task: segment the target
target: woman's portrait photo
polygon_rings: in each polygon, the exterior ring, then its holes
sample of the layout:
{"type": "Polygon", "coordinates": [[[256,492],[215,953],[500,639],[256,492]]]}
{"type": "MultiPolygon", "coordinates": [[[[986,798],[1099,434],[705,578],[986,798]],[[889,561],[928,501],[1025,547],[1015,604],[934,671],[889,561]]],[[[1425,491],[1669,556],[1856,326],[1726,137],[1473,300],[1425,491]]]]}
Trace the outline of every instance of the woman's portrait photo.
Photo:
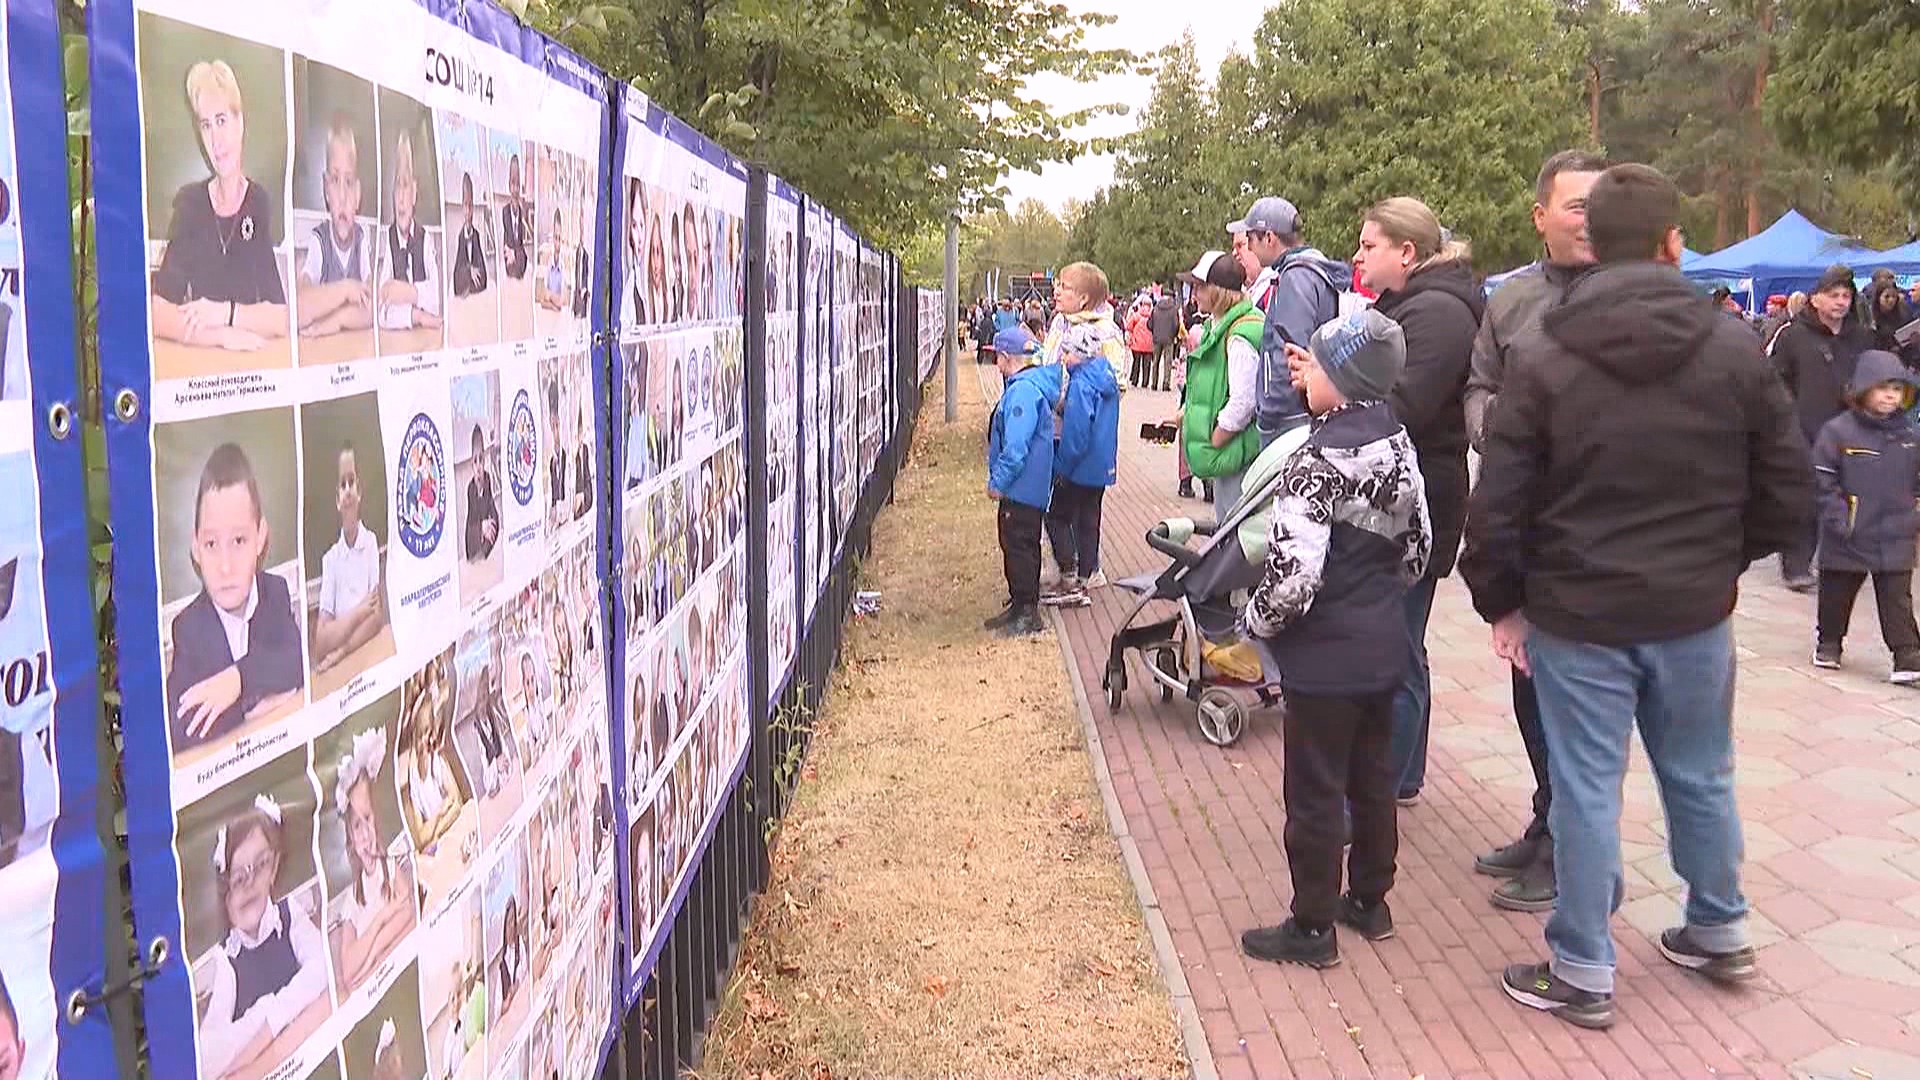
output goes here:
{"type": "Polygon", "coordinates": [[[455,665],[459,686],[455,707],[454,740],[456,752],[478,797],[482,844],[490,843],[503,830],[523,798],[524,771],[520,748],[505,706],[505,652],[490,620],[466,630],[456,647],[455,665]]]}
{"type": "Polygon", "coordinates": [[[343,1000],[367,981],[401,939],[413,930],[417,919],[412,850],[405,837],[393,767],[400,719],[400,694],[397,690],[378,699],[314,741],[314,768],[323,793],[320,818],[320,849],[329,900],[327,934],[334,965],[335,983],[343,1000]]]}
{"type": "Polygon", "coordinates": [[[359,1019],[347,1033],[340,1046],[346,1062],[346,1077],[368,1077],[372,1080],[418,1080],[427,1075],[428,1062],[426,1057],[420,1005],[420,982],[415,964],[410,963],[394,979],[371,1009],[359,1019]]]}
{"type": "Polygon", "coordinates": [[[415,849],[423,913],[435,910],[456,886],[479,849],[478,814],[473,806],[474,790],[454,763],[453,728],[455,698],[454,648],[450,648],[429,661],[403,684],[397,765],[402,813],[415,849]]]}
{"type": "Polygon", "coordinates": [[[153,429],[161,623],[170,737],[176,769],[195,764],[231,748],[241,736],[259,732],[290,716],[304,704],[307,665],[293,596],[303,595],[293,409],[275,408],[158,425],[153,429]]]}
{"type": "Polygon", "coordinates": [[[581,540],[565,558],[569,568],[567,579],[572,590],[568,600],[578,626],[576,642],[581,673],[590,686],[596,684],[602,669],[603,655],[600,579],[595,559],[596,547],[593,537],[581,540]]]}
{"type": "Polygon", "coordinates": [[[504,673],[508,713],[522,751],[522,763],[526,772],[536,772],[536,763],[551,745],[554,729],[551,716],[552,675],[547,662],[547,639],[540,598],[540,583],[537,579],[528,584],[502,613],[502,645],[506,669],[504,673]]]}
{"type": "Polygon", "coordinates": [[[396,654],[386,589],[389,489],[385,451],[376,393],[369,392],[300,406],[302,456],[300,525],[308,572],[300,594],[300,620],[308,642],[313,700],[321,701],[347,685],[356,676],[396,654]]]}
{"type": "Polygon", "coordinates": [[[474,888],[424,924],[419,934],[418,960],[420,1007],[424,1029],[428,1080],[479,1080],[487,1075],[484,1039],[489,1027],[487,961],[480,889],[474,888]]]}
{"type": "Polygon", "coordinates": [[[545,979],[553,954],[561,942],[570,912],[570,900],[566,893],[567,876],[563,872],[566,856],[565,827],[559,794],[562,784],[549,785],[537,811],[531,815],[528,826],[530,895],[529,932],[532,944],[532,968],[536,983],[545,979]]]}
{"type": "Polygon", "coordinates": [[[650,802],[633,817],[629,833],[629,865],[630,877],[632,962],[641,960],[652,941],[652,930],[657,907],[657,897],[653,880],[655,839],[654,810],[650,802]]]}
{"type": "Polygon", "coordinates": [[[649,470],[653,476],[663,473],[680,461],[682,422],[677,373],[681,359],[681,343],[678,337],[650,340],[645,366],[647,423],[649,470]]]}
{"type": "Polygon", "coordinates": [[[159,380],[292,366],[288,290],[290,252],[284,247],[288,150],[286,52],[143,12],[137,22],[146,170],[154,379],[159,380]]]}
{"type": "Polygon", "coordinates": [[[534,213],[533,192],[534,144],[524,141],[517,133],[487,128],[493,204],[499,225],[499,251],[500,275],[496,288],[500,297],[500,341],[530,340],[534,335],[534,213]]]}
{"type": "Polygon", "coordinates": [[[449,238],[446,270],[450,293],[445,316],[447,346],[454,347],[490,344],[500,340],[500,297],[495,285],[498,273],[500,247],[489,167],[491,141],[489,132],[479,123],[443,109],[435,113],[443,203],[442,216],[449,238]]]}
{"type": "Polygon", "coordinates": [[[594,391],[587,353],[560,357],[566,376],[576,388],[571,447],[572,471],[571,507],[573,521],[586,520],[595,505],[596,473],[594,426],[594,391]]]}
{"type": "Polygon", "coordinates": [[[292,58],[294,125],[292,205],[297,350],[301,365],[334,364],[375,356],[374,262],[372,241],[378,229],[379,184],[378,135],[374,114],[374,87],[370,82],[297,54],[292,58]]]}
{"type": "Polygon", "coordinates": [[[648,370],[654,342],[622,343],[619,347],[623,376],[624,399],[623,468],[621,489],[631,492],[652,477],[657,471],[654,464],[655,438],[647,408],[648,370]]]}
{"type": "Polygon", "coordinates": [[[562,731],[567,730],[580,694],[585,688],[584,662],[578,655],[580,623],[573,616],[572,599],[566,581],[569,568],[567,558],[562,556],[549,564],[540,576],[542,612],[546,619],[544,628],[549,650],[555,727],[562,731]]]}
{"type": "Polygon", "coordinates": [[[451,379],[454,488],[457,494],[456,519],[460,524],[459,596],[463,607],[471,607],[503,580],[505,557],[502,530],[502,507],[505,496],[502,488],[501,381],[497,369],[458,377],[451,379]]]}
{"type": "Polygon", "coordinates": [[[307,771],[307,749],[302,745],[180,811],[178,848],[182,872],[185,953],[190,964],[198,1017],[198,1053],[202,1077],[253,1080],[280,1069],[288,1061],[314,1062],[332,1046],[302,1049],[332,1012],[328,950],[321,928],[321,882],[312,853],[316,796],[307,771]]]}
{"type": "Polygon", "coordinates": [[[410,355],[442,348],[446,305],[442,282],[442,233],[443,209],[433,113],[417,100],[383,86],[377,91],[382,179],[381,225],[375,242],[378,348],[382,356],[410,355]]]}
{"type": "Polygon", "coordinates": [[[648,228],[650,211],[647,186],[635,177],[626,177],[623,182],[623,197],[620,216],[622,244],[621,267],[624,282],[618,315],[620,329],[644,326],[657,319],[646,291],[647,277],[648,228]]]}
{"type": "Polygon", "coordinates": [[[689,288],[685,235],[691,219],[684,201],[676,196],[670,201],[667,216],[667,234],[666,238],[670,287],[668,323],[678,324],[692,319],[689,288]]]}
{"type": "Polygon", "coordinates": [[[622,512],[622,553],[619,583],[627,641],[635,644],[651,623],[647,610],[648,602],[647,594],[651,539],[648,532],[648,499],[637,497],[628,501],[622,512]]]}
{"type": "Polygon", "coordinates": [[[533,990],[531,955],[531,909],[527,851],[524,832],[510,836],[486,878],[483,895],[487,964],[487,988],[490,1036],[499,1046],[505,1046],[525,1023],[533,990]]]}

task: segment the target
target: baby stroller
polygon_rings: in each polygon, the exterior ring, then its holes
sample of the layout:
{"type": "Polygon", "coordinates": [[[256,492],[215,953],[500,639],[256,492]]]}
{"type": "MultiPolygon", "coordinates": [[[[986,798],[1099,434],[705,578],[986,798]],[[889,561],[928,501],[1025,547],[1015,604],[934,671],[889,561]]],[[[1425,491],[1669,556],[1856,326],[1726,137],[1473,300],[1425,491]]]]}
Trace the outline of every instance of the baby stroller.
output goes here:
{"type": "Polygon", "coordinates": [[[1196,703],[1198,732],[1209,742],[1222,748],[1235,744],[1245,732],[1248,709],[1236,691],[1252,691],[1263,708],[1279,703],[1278,673],[1268,649],[1258,640],[1241,638],[1237,628],[1241,606],[1264,572],[1268,521],[1285,460],[1306,441],[1308,430],[1302,426],[1277,437],[1247,470],[1241,499],[1220,523],[1171,518],[1157,523],[1146,533],[1146,542],[1171,560],[1161,572],[1123,579],[1116,583],[1140,598],[1114,633],[1102,682],[1110,709],[1118,711],[1128,684],[1127,652],[1137,650],[1164,703],[1178,693],[1196,703]],[[1155,601],[1172,601],[1179,609],[1169,617],[1135,626],[1135,621],[1155,601]],[[1228,659],[1218,649],[1235,644],[1232,675],[1215,661],[1228,659]],[[1207,538],[1197,549],[1188,545],[1193,536],[1207,538]],[[1254,675],[1249,662],[1257,662],[1259,676],[1254,675]]]}

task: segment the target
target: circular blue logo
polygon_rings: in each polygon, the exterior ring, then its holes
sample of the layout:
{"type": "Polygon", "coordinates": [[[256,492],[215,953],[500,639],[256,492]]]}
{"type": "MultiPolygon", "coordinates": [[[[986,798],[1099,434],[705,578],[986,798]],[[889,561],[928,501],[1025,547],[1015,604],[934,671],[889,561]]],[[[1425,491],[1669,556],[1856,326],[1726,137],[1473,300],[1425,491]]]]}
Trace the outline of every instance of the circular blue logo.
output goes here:
{"type": "Polygon", "coordinates": [[[537,431],[528,393],[524,388],[516,394],[511,408],[507,428],[507,467],[510,489],[517,503],[523,507],[529,505],[533,499],[538,447],[537,431]]]}
{"type": "Polygon", "coordinates": [[[401,445],[396,476],[395,504],[401,543],[416,558],[425,558],[437,549],[448,515],[445,460],[437,427],[425,413],[418,413],[409,422],[401,445]]]}

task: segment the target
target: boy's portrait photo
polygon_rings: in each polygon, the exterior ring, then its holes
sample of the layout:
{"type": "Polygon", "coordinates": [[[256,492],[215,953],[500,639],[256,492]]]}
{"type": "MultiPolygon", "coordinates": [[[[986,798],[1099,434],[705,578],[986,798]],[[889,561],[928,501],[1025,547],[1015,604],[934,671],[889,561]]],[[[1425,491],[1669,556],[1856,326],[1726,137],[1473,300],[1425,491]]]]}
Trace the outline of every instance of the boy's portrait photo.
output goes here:
{"type": "Polygon", "coordinates": [[[390,485],[376,393],[371,392],[301,406],[302,480],[302,538],[309,574],[302,589],[300,615],[308,643],[314,700],[324,699],[373,666],[395,655],[396,647],[389,616],[386,577],[390,485]]]}
{"type": "Polygon", "coordinates": [[[457,498],[455,519],[460,525],[459,593],[462,606],[470,606],[501,582],[504,576],[502,463],[501,394],[500,374],[497,370],[452,379],[453,475],[457,498]]]}
{"type": "Polygon", "coordinates": [[[410,963],[392,982],[378,1001],[347,1033],[340,1046],[346,1062],[345,1075],[352,1078],[366,1077],[376,1080],[419,1080],[427,1075],[427,1062],[421,1021],[420,986],[417,965],[410,963]]]}
{"type": "Polygon", "coordinates": [[[406,355],[440,349],[444,341],[444,297],[441,264],[443,214],[439,162],[432,112],[418,101],[383,86],[378,90],[379,162],[382,180],[379,231],[374,243],[376,268],[377,342],[381,356],[406,355]]]}
{"type": "Polygon", "coordinates": [[[445,204],[442,211],[448,236],[447,275],[450,292],[446,317],[447,345],[455,347],[494,343],[500,340],[499,292],[493,287],[498,274],[499,237],[495,227],[494,205],[488,164],[491,152],[490,135],[483,126],[455,113],[440,110],[436,115],[441,187],[445,204]]]}
{"type": "Polygon", "coordinates": [[[397,689],[360,710],[314,741],[314,770],[322,792],[319,820],[321,857],[328,899],[327,935],[334,965],[335,984],[343,1000],[368,979],[403,938],[415,928],[417,915],[412,849],[405,836],[394,766],[399,732],[401,696],[397,689]]]}
{"type": "Polygon", "coordinates": [[[488,1030],[486,954],[480,889],[475,888],[427,922],[419,933],[418,959],[420,1010],[424,1023],[428,1080],[478,1080],[487,1075],[484,1037],[488,1030]]]}
{"type": "Polygon", "coordinates": [[[534,288],[533,259],[535,254],[533,173],[535,145],[522,139],[517,133],[488,128],[489,170],[492,181],[492,201],[498,223],[500,276],[497,287],[500,297],[500,341],[528,340],[534,336],[534,288]]]}
{"type": "Polygon", "coordinates": [[[301,365],[338,363],[375,356],[374,262],[372,241],[378,229],[378,143],[372,83],[297,54],[293,59],[294,116],[293,247],[295,254],[295,316],[301,365]]]}
{"type": "Polygon", "coordinates": [[[478,795],[482,844],[490,842],[504,827],[522,801],[524,774],[522,754],[505,705],[505,651],[492,624],[498,619],[491,619],[464,632],[456,649],[455,664],[459,685],[454,726],[454,745],[474,791],[478,795]]]}
{"type": "Polygon", "coordinates": [[[299,559],[292,409],[279,408],[155,426],[153,433],[160,569],[162,648],[165,663],[169,729],[176,768],[196,762],[294,712],[304,703],[305,669],[301,634],[292,599],[303,578],[299,559]]]}
{"type": "Polygon", "coordinates": [[[629,864],[631,888],[631,934],[632,960],[635,964],[642,959],[652,939],[651,931],[657,910],[657,898],[653,881],[655,834],[653,806],[649,804],[639,811],[630,824],[629,839],[629,864]]]}
{"type": "Polygon", "coordinates": [[[453,760],[453,725],[455,690],[454,648],[448,648],[407,679],[402,688],[397,766],[402,816],[416,852],[416,872],[422,897],[422,913],[435,910],[460,880],[479,848],[477,809],[473,807],[474,791],[453,760]]]}
{"type": "Polygon", "coordinates": [[[573,399],[576,391],[562,358],[554,357],[540,361],[538,383],[542,400],[541,417],[544,424],[539,446],[545,458],[541,472],[546,484],[546,518],[549,532],[560,529],[572,520],[572,499],[571,439],[562,436],[563,417],[570,419],[576,411],[573,399]]]}
{"type": "Polygon", "coordinates": [[[595,456],[594,395],[591,371],[585,352],[560,358],[564,375],[575,388],[574,412],[571,417],[562,416],[562,431],[571,436],[572,484],[570,494],[572,521],[585,520],[594,508],[597,481],[595,456]],[[564,425],[569,418],[573,421],[570,432],[564,425]]]}
{"type": "Polygon", "coordinates": [[[525,1023],[533,990],[530,923],[531,913],[526,841],[524,832],[510,837],[486,878],[483,899],[486,941],[489,1032],[494,1045],[505,1046],[525,1023]]]}
{"type": "Polygon", "coordinates": [[[537,147],[536,174],[536,247],[535,264],[536,334],[542,337],[558,337],[571,328],[570,310],[573,285],[572,245],[578,241],[568,230],[572,223],[569,212],[575,201],[571,189],[574,182],[569,154],[545,145],[537,147]]]}
{"type": "Polygon", "coordinates": [[[291,366],[288,299],[289,253],[285,246],[288,143],[286,120],[287,54],[280,50],[143,12],[137,19],[145,155],[154,378],[158,380],[291,366]]]}
{"type": "MultiPolygon", "coordinates": [[[[177,844],[182,874],[184,950],[190,969],[198,1021],[198,1053],[202,1078],[261,1078],[291,1060],[306,1060],[301,1048],[332,1012],[328,951],[321,927],[321,879],[312,855],[316,797],[307,769],[307,749],[303,744],[181,810],[177,844]]],[[[315,1047],[311,1059],[332,1050],[315,1047]]]]}
{"type": "Polygon", "coordinates": [[[503,674],[508,713],[521,749],[523,769],[533,771],[538,757],[550,746],[554,730],[550,712],[552,687],[538,579],[528,584],[501,613],[501,635],[506,669],[503,674]]]}

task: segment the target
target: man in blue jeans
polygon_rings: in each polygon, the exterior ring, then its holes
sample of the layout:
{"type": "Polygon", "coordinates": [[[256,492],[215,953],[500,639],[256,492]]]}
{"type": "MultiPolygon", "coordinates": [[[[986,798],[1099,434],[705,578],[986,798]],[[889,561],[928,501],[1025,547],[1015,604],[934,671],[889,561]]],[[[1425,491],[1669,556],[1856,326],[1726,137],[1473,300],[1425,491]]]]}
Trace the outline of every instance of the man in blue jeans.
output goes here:
{"type": "Polygon", "coordinates": [[[1751,562],[1793,544],[1804,530],[1811,485],[1808,452],[1784,389],[1767,368],[1753,334],[1723,317],[1678,273],[1680,193],[1666,177],[1645,165],[1618,165],[1600,174],[1587,200],[1587,225],[1598,266],[1572,284],[1563,302],[1518,342],[1487,427],[1481,476],[1470,499],[1465,552],[1459,563],[1480,614],[1493,626],[1494,651],[1536,683],[1553,794],[1549,817],[1559,895],[1545,934],[1552,961],[1507,967],[1501,983],[1511,999],[1587,1028],[1612,1024],[1615,954],[1608,924],[1624,895],[1618,821],[1632,729],[1637,721],[1665,807],[1673,867],[1688,886],[1684,925],[1663,932],[1658,946],[1667,960],[1717,981],[1739,981],[1755,974],[1741,883],[1742,837],[1735,797],[1731,730],[1735,667],[1731,622],[1739,577],[1751,562]]]}

